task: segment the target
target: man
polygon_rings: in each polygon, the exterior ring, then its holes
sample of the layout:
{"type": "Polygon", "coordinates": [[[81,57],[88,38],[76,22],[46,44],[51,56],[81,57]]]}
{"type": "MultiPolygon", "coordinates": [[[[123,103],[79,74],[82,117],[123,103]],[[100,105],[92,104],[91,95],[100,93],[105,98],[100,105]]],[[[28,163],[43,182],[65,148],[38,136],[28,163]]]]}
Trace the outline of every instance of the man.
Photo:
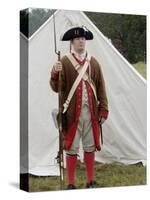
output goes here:
{"type": "Polygon", "coordinates": [[[79,143],[81,139],[84,153],[84,160],[86,172],[86,188],[91,188],[95,187],[96,182],[94,178],[94,169],[95,151],[100,151],[102,143],[102,135],[100,126],[107,119],[108,115],[108,102],[105,88],[105,84],[101,67],[97,60],[92,56],[90,56],[86,49],[86,40],[92,40],[93,36],[92,32],[85,27],[76,27],[67,31],[63,36],[61,40],[66,41],[70,40],[70,44],[72,48],[69,54],[62,57],[61,61],[56,62],[53,67],[51,71],[50,85],[54,92],[58,92],[58,77],[60,71],[61,73],[62,104],[62,107],[66,117],[67,127],[63,130],[64,136],[64,148],[66,152],[66,165],[67,179],[68,189],[75,189],[75,176],[76,162],[79,149],[79,143]],[[78,80],[79,82],[74,86],[76,80],[83,69],[86,69],[85,73],[83,73],[82,78],[78,80]],[[75,91],[73,91],[73,87],[76,87],[75,91]]]}

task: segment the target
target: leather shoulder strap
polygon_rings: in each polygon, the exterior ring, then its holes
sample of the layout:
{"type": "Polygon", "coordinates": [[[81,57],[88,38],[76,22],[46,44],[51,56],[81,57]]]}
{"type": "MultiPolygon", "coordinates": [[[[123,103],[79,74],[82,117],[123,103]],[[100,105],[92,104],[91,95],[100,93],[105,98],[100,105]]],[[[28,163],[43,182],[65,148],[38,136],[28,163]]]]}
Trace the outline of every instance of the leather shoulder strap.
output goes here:
{"type": "MultiPolygon", "coordinates": [[[[92,79],[91,80],[91,76],[90,78],[89,76],[85,71],[84,77],[83,75],[83,80],[87,81],[90,85],[93,91],[96,101],[98,101],[96,91],[96,89],[92,79]]],[[[67,54],[66,55],[74,67],[78,72],[79,74],[81,70],[80,64],[76,61],[76,60],[71,53],[67,54]]],[[[88,59],[87,60],[89,64],[90,67],[90,62],[91,56],[92,55],[88,54],[88,59]]]]}
{"type": "Polygon", "coordinates": [[[74,95],[76,89],[79,83],[83,77],[87,69],[89,64],[88,59],[89,58],[88,56],[81,70],[72,86],[72,87],[68,95],[67,99],[63,105],[64,106],[63,113],[65,113],[68,107],[73,95],[74,95]]]}

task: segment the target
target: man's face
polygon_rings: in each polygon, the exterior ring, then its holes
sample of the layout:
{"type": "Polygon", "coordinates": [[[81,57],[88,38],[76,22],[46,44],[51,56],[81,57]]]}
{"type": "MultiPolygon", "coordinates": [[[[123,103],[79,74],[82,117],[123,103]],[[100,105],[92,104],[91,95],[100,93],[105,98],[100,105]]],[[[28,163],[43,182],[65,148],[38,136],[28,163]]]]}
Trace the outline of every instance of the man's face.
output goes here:
{"type": "Polygon", "coordinates": [[[83,51],[85,49],[86,41],[85,37],[77,37],[79,38],[75,38],[72,40],[72,44],[75,50],[81,52],[79,51],[83,51]]]}

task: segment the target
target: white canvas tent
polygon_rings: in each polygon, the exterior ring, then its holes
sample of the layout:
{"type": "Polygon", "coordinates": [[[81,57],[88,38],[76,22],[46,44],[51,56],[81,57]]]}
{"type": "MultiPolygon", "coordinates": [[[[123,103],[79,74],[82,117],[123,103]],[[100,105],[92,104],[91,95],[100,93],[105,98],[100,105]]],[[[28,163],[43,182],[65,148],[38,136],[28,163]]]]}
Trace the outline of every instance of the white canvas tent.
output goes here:
{"type": "MultiPolygon", "coordinates": [[[[108,97],[110,114],[108,119],[103,126],[103,132],[104,142],[102,150],[96,153],[96,160],[103,163],[120,162],[120,163],[129,164],[140,162],[146,163],[146,101],[146,82],[141,76],[116,49],[110,42],[98,29],[82,11],[74,11],[58,10],[55,14],[56,27],[57,33],[57,43],[62,57],[69,49],[69,43],[65,42],[59,41],[60,35],[69,28],[76,25],[84,25],[92,31],[94,35],[94,41],[87,41],[87,49],[101,64],[106,84],[106,89],[108,97]]],[[[49,85],[50,71],[54,62],[56,61],[57,57],[54,52],[53,18],[51,17],[28,39],[22,34],[20,34],[21,43],[23,48],[28,46],[29,51],[28,60],[28,116],[29,166],[29,173],[36,175],[59,175],[58,165],[54,159],[56,156],[58,149],[58,132],[54,125],[51,114],[52,110],[58,106],[58,95],[52,91],[49,85]]],[[[22,173],[25,166],[21,166],[22,173]]],[[[21,159],[25,159],[23,154],[21,159]]],[[[82,148],[81,150],[81,159],[82,157],[82,148]]]]}

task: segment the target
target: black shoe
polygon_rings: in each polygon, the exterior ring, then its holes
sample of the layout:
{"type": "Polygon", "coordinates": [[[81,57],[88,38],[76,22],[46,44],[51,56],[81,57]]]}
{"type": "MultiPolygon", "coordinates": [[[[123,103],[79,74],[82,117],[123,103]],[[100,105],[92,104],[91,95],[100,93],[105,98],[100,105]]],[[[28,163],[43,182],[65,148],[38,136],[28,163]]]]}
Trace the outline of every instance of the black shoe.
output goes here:
{"type": "Polygon", "coordinates": [[[76,189],[76,186],[72,184],[70,184],[67,186],[67,190],[74,189],[76,189]]]}
{"type": "Polygon", "coordinates": [[[96,184],[97,185],[96,181],[90,181],[90,182],[86,184],[86,188],[96,188],[96,184]]]}

